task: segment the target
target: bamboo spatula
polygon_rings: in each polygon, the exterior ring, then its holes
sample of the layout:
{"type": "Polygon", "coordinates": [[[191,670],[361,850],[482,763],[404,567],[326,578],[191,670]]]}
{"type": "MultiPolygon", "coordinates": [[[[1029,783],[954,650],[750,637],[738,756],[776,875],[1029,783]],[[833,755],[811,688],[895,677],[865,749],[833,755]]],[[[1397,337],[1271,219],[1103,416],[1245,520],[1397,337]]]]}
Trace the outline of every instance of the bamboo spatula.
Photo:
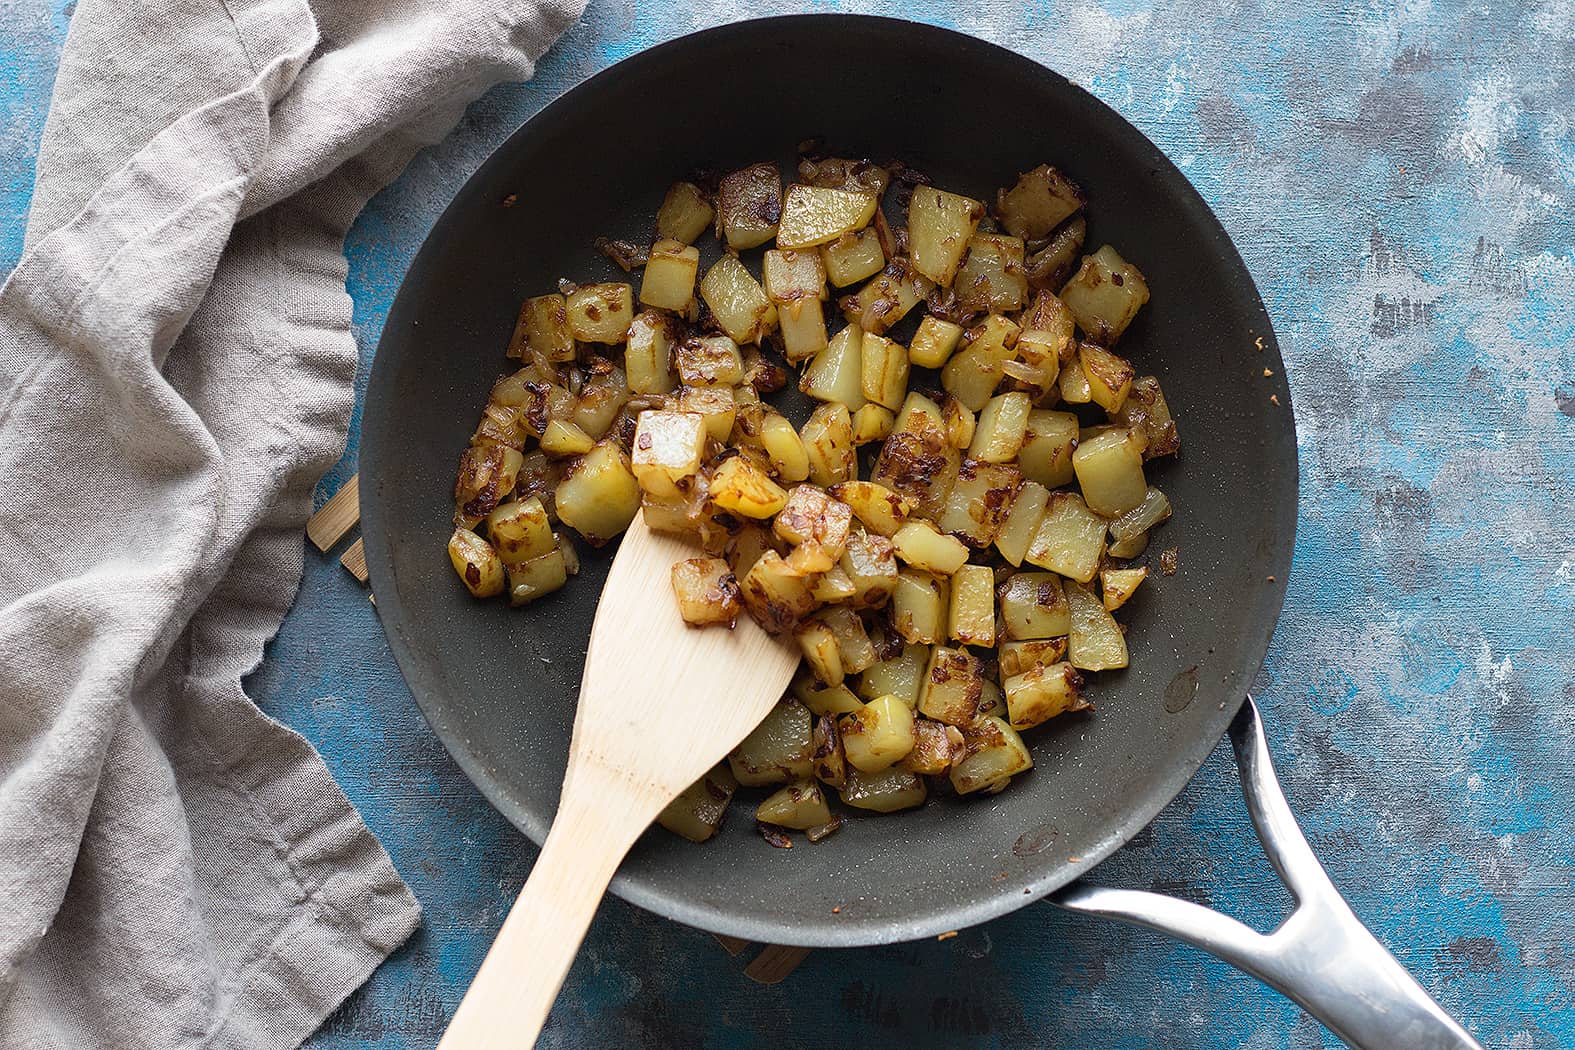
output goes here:
{"type": "Polygon", "coordinates": [[[735,628],[690,628],[680,618],[669,579],[672,563],[698,554],[679,540],[649,531],[638,517],[625,534],[610,571],[592,627],[567,767],[556,816],[537,862],[439,1045],[440,1050],[527,1048],[533,1046],[605,890],[623,857],[664,807],[734,748],[765,716],[787,687],[800,655],[791,643],[769,636],[744,614],[735,628]]]}

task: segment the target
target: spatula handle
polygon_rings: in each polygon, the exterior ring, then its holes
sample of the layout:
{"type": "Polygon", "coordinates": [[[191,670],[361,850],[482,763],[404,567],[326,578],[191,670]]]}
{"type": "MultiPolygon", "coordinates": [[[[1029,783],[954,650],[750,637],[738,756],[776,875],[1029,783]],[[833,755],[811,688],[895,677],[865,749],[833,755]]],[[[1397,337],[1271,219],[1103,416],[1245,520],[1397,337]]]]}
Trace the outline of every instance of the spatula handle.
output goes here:
{"type": "Polygon", "coordinates": [[[541,854],[439,1044],[439,1050],[527,1050],[534,1045],[604,893],[620,862],[652,818],[645,805],[622,805],[615,791],[573,787],[571,776],[541,854]]]}

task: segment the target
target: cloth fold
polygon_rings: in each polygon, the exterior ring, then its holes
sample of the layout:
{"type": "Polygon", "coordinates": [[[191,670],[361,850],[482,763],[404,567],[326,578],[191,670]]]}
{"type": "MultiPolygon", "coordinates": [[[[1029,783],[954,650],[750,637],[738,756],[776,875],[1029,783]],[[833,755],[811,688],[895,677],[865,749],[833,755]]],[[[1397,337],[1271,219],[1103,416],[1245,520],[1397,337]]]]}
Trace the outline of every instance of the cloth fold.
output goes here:
{"type": "Polygon", "coordinates": [[[406,0],[82,0],[73,18],[40,151],[25,255],[0,292],[0,887],[0,1046],[26,1048],[294,1047],[416,927],[418,905],[308,742],[259,711],[239,685],[282,620],[298,584],[313,486],[344,450],[357,360],[341,243],[357,212],[422,147],[442,138],[472,99],[498,81],[530,78],[537,58],[579,14],[580,0],[406,0]]]}

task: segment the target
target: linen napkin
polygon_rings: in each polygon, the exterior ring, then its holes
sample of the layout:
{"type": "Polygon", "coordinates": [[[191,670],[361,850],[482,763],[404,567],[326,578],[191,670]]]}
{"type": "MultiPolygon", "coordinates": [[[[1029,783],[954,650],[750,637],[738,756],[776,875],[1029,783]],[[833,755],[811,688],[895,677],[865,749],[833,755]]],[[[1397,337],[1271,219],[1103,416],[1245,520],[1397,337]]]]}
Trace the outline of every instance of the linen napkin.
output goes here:
{"type": "Polygon", "coordinates": [[[289,606],[302,571],[302,531],[315,483],[344,450],[357,360],[341,242],[356,213],[422,147],[443,137],[468,102],[496,82],[531,77],[534,61],[579,14],[581,0],[82,0],[73,17],[41,146],[26,252],[0,293],[0,933],[0,1047],[46,1050],[293,1047],[415,929],[418,905],[309,744],[259,711],[240,686],[289,606]]]}

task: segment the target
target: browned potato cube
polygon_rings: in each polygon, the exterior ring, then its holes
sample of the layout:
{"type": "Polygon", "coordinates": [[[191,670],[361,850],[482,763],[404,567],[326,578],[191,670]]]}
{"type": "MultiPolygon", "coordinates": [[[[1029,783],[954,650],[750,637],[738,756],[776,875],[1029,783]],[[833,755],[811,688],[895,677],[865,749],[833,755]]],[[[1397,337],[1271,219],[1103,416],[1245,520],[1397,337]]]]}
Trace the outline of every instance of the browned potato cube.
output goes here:
{"type": "Polygon", "coordinates": [[[547,553],[526,561],[507,566],[508,588],[511,606],[522,606],[564,586],[568,578],[567,562],[562,548],[555,548],[547,553]]]}
{"type": "Polygon", "coordinates": [[[849,536],[840,566],[855,589],[849,603],[858,608],[877,608],[886,605],[898,585],[899,574],[892,545],[888,539],[877,535],[855,532],[849,536]]]}
{"type": "Polygon", "coordinates": [[[1018,326],[1003,315],[993,314],[967,333],[967,344],[949,360],[942,371],[942,386],[971,410],[977,412],[985,407],[1004,375],[1004,364],[1011,360],[1019,332],[1018,326]]]}
{"type": "Polygon", "coordinates": [[[698,274],[699,258],[698,249],[673,239],[664,238],[657,241],[650,250],[648,261],[643,273],[639,296],[640,302],[644,305],[666,309],[679,313],[687,313],[693,303],[695,282],[698,274]]]}
{"type": "Polygon", "coordinates": [[[904,498],[882,485],[872,482],[854,480],[834,486],[829,494],[848,505],[851,511],[868,530],[891,538],[906,520],[912,506],[904,498]]]}
{"type": "Polygon", "coordinates": [[[952,639],[965,645],[992,647],[995,643],[995,608],[993,571],[985,565],[964,565],[952,577],[949,617],[949,634],[952,639]]]}
{"type": "Polygon", "coordinates": [[[872,194],[841,189],[794,184],[789,186],[782,206],[780,223],[776,234],[778,246],[785,249],[807,249],[831,242],[868,225],[876,209],[876,197],[872,194]]]}
{"type": "Polygon", "coordinates": [[[1033,764],[1031,755],[1018,734],[1005,720],[995,716],[987,716],[972,725],[960,727],[964,742],[964,756],[955,762],[949,775],[953,787],[960,795],[983,791],[988,794],[1005,786],[1012,776],[1027,771],[1033,764]]]}
{"type": "Polygon", "coordinates": [[[1120,409],[1109,414],[1113,422],[1142,431],[1146,438],[1146,446],[1143,454],[1145,461],[1161,456],[1174,454],[1180,449],[1177,429],[1157,379],[1151,376],[1133,378],[1130,390],[1120,409]]]}
{"type": "MultiPolygon", "coordinates": [[[[822,610],[816,617],[831,629],[835,637],[845,674],[859,674],[877,662],[877,655],[863,623],[851,607],[844,605],[822,610]]],[[[841,571],[835,567],[829,571],[836,572],[841,571]]]]}
{"type": "Polygon", "coordinates": [[[977,431],[977,415],[953,395],[947,394],[942,404],[942,415],[948,443],[959,450],[965,450],[972,444],[974,436],[977,431]]]}
{"type": "Polygon", "coordinates": [[[1027,288],[1023,240],[1017,237],[993,234],[977,234],[969,240],[968,252],[952,284],[959,305],[966,309],[1001,313],[1020,309],[1026,300],[1027,288]]]}
{"type": "Polygon", "coordinates": [[[545,362],[571,362],[575,356],[574,337],[569,329],[565,296],[555,293],[526,299],[522,305],[513,338],[506,354],[512,358],[530,357],[545,362]]]}
{"type": "Polygon", "coordinates": [[[1130,391],[1135,372],[1131,363],[1095,344],[1083,343],[1078,347],[1079,363],[1089,385],[1090,399],[1110,413],[1119,412],[1130,391]]]}
{"type": "Polygon", "coordinates": [[[499,505],[487,518],[487,535],[503,566],[509,567],[550,553],[558,543],[552,532],[550,519],[539,497],[532,496],[524,499],[499,505]]]}
{"type": "Polygon", "coordinates": [[[849,505],[829,495],[825,490],[813,485],[798,485],[789,493],[785,504],[773,522],[773,531],[778,537],[791,544],[814,542],[836,552],[835,557],[840,558],[849,535],[853,512],[849,505]]]}
{"type": "Polygon", "coordinates": [[[824,488],[856,477],[857,467],[851,417],[846,405],[832,403],[819,406],[811,415],[800,434],[808,455],[810,480],[824,488]]]}
{"type": "Polygon", "coordinates": [[[838,794],[845,805],[874,812],[888,813],[923,805],[927,796],[926,784],[921,777],[897,766],[873,773],[863,773],[851,768],[847,771],[847,784],[838,794]]]}
{"type": "Polygon", "coordinates": [[[1149,296],[1149,290],[1141,272],[1125,260],[1108,244],[1085,258],[1079,270],[1061,291],[1061,297],[1071,311],[1078,326],[1091,342],[1113,347],[1149,296]]]}
{"type": "Polygon", "coordinates": [[[574,339],[586,342],[616,344],[624,342],[633,317],[634,291],[628,283],[608,282],[580,287],[566,297],[565,306],[568,328],[574,339]]]}
{"type": "Polygon", "coordinates": [[[705,418],[697,414],[674,411],[646,410],[639,415],[631,455],[631,469],[643,490],[660,498],[676,498],[679,494],[678,484],[698,473],[705,453],[707,434],[705,418]]]}
{"type": "Polygon", "coordinates": [[[924,676],[929,667],[930,648],[922,644],[908,644],[894,657],[878,662],[867,669],[861,676],[858,686],[858,694],[869,700],[884,695],[897,695],[911,708],[916,708],[924,676]]]}
{"type": "Polygon", "coordinates": [[[725,335],[691,336],[678,345],[675,355],[675,363],[682,383],[687,386],[698,387],[733,386],[742,382],[744,371],[742,356],[738,344],[725,335]]]}
{"type": "Polygon", "coordinates": [[[1000,608],[1006,638],[1014,640],[1051,638],[1067,634],[1069,627],[1068,605],[1060,578],[1054,573],[1020,572],[1012,575],[999,588],[1000,608]]]}
{"type": "Polygon", "coordinates": [[[942,367],[951,356],[963,334],[963,330],[960,325],[927,314],[921,320],[909,348],[909,357],[912,365],[933,369],[942,367]]]}
{"type": "Polygon", "coordinates": [[[888,695],[872,700],[861,709],[839,718],[838,727],[847,762],[860,772],[871,773],[883,770],[893,765],[912,750],[916,742],[913,711],[898,697],[888,695]]]}
{"type": "Polygon", "coordinates": [[[806,663],[819,683],[829,686],[842,684],[845,674],[836,637],[830,626],[818,618],[799,623],[794,632],[806,663]]]}
{"type": "Polygon", "coordinates": [[[805,780],[782,787],[762,801],[756,811],[756,822],[796,830],[806,830],[824,825],[831,820],[831,813],[819,785],[812,780],[805,780]]]}
{"type": "Polygon", "coordinates": [[[805,480],[809,473],[809,458],[803,440],[790,421],[778,413],[768,410],[764,415],[760,436],[760,441],[771,461],[773,468],[781,481],[791,483],[805,480]]]}
{"type": "Polygon", "coordinates": [[[915,744],[913,750],[899,762],[899,767],[913,773],[927,775],[943,775],[949,770],[955,758],[962,755],[964,747],[962,734],[954,727],[921,718],[915,720],[915,744]]]}
{"type": "Polygon", "coordinates": [[[882,446],[871,479],[900,495],[912,505],[914,513],[933,519],[942,512],[947,497],[957,477],[961,459],[960,454],[948,441],[940,421],[940,409],[927,399],[915,394],[909,396],[908,405],[922,400],[929,408],[910,412],[907,407],[899,415],[892,433],[882,446]]]}
{"type": "Polygon", "coordinates": [[[720,222],[726,243],[733,248],[742,250],[759,246],[776,235],[782,211],[782,187],[780,173],[774,164],[759,163],[726,175],[721,181],[719,194],[720,222]]]}
{"type": "Polygon", "coordinates": [[[742,603],[751,614],[769,633],[780,634],[789,631],[818,607],[813,591],[814,579],[788,565],[775,550],[765,550],[740,582],[742,603]]]}
{"type": "Polygon", "coordinates": [[[456,506],[454,523],[471,529],[493,511],[502,500],[514,490],[524,458],[520,452],[510,447],[498,445],[469,446],[462,454],[454,491],[456,506]]]}
{"type": "Polygon", "coordinates": [[[951,284],[969,244],[985,212],[984,204],[969,198],[927,186],[918,186],[913,191],[908,208],[909,243],[914,267],[927,278],[942,286],[951,284]]]}
{"type": "Polygon", "coordinates": [[[1032,404],[1028,394],[1019,392],[1008,392],[989,399],[979,417],[973,440],[968,449],[971,458],[991,463],[1005,463],[1016,458],[1025,438],[1032,404]]]}
{"type": "Polygon", "coordinates": [[[895,417],[892,411],[874,403],[867,403],[853,413],[852,421],[854,445],[859,447],[879,441],[883,441],[893,430],[895,417]]]}
{"type": "Polygon", "coordinates": [[[1146,497],[1147,485],[1143,472],[1142,439],[1138,433],[1123,428],[1101,432],[1081,442],[1073,455],[1073,464],[1085,501],[1091,510],[1108,518],[1114,518],[1142,504],[1146,497]]]}
{"type": "Polygon", "coordinates": [[[1051,665],[1037,664],[1021,674],[1006,678],[1003,684],[1011,728],[1020,730],[1034,727],[1061,713],[1086,709],[1090,706],[1082,696],[1083,678],[1069,662],[1051,665]]]}
{"type": "Polygon", "coordinates": [[[968,548],[955,538],[941,533],[928,521],[915,519],[907,522],[891,538],[898,557],[910,566],[943,576],[951,576],[967,561],[968,548]]]}
{"type": "Polygon", "coordinates": [[[1039,290],[1060,290],[1076,266],[1086,238],[1086,222],[1080,214],[1065,222],[1054,234],[1045,246],[1028,257],[1026,269],[1030,287],[1039,290]]]}
{"type": "Polygon", "coordinates": [[[672,391],[677,385],[671,361],[674,336],[672,321],[664,314],[648,310],[636,315],[628,330],[625,358],[626,380],[631,391],[636,394],[664,394],[672,391]]]}
{"type": "Polygon", "coordinates": [[[504,585],[504,566],[497,552],[487,541],[468,529],[456,527],[449,541],[448,552],[454,569],[472,595],[478,598],[492,597],[502,592],[504,585]]]}
{"type": "Polygon", "coordinates": [[[677,562],[672,566],[671,577],[681,616],[689,625],[727,624],[730,628],[735,624],[740,605],[738,584],[730,565],[721,558],[695,558],[677,562]]]}
{"type": "Polygon", "coordinates": [[[775,784],[807,779],[812,773],[813,762],[812,723],[810,712],[797,701],[785,701],[776,705],[761,722],[728,756],[728,765],[739,783],[748,786],[775,784]]]}
{"type": "Polygon", "coordinates": [[[906,396],[909,373],[908,351],[900,344],[882,336],[871,333],[863,336],[861,343],[862,368],[861,377],[861,392],[864,399],[895,411],[901,407],[906,396]]]}
{"type": "Polygon", "coordinates": [[[913,643],[934,644],[944,639],[946,631],[946,613],[949,603],[949,584],[946,578],[912,568],[900,569],[891,599],[893,628],[906,642],[913,643]]]}
{"type": "MultiPolygon", "coordinates": [[[[812,732],[813,752],[812,758],[814,776],[819,780],[835,788],[842,788],[846,783],[847,764],[835,716],[830,712],[820,714],[815,721],[812,732]]],[[[849,710],[858,710],[857,706],[849,710]]]]}
{"type": "Polygon", "coordinates": [[[727,386],[709,387],[686,387],[681,388],[678,400],[678,409],[683,412],[697,414],[704,419],[708,436],[719,442],[725,442],[735,423],[737,412],[736,396],[733,389],[727,386]]]}
{"type": "Polygon", "coordinates": [[[712,503],[720,509],[745,518],[763,520],[772,518],[786,505],[788,498],[787,492],[774,482],[766,471],[749,457],[737,455],[723,461],[715,470],[710,479],[709,496],[712,503]]]}
{"type": "Polygon", "coordinates": [[[1075,582],[1069,582],[1065,589],[1070,611],[1069,658],[1072,665],[1080,669],[1094,671],[1128,667],[1128,652],[1123,631],[1090,588],[1075,582]]]}
{"type": "Polygon", "coordinates": [[[1100,574],[1103,607],[1108,611],[1113,611],[1123,606],[1147,576],[1148,572],[1146,566],[1132,569],[1105,569],[1100,574]]]}
{"type": "Polygon", "coordinates": [[[974,548],[987,548],[1006,522],[1023,479],[1016,467],[1009,464],[984,463],[965,458],[937,523],[939,528],[974,548]]]}
{"type": "Polygon", "coordinates": [[[876,229],[866,228],[855,233],[845,234],[836,241],[823,246],[820,253],[830,284],[840,288],[864,280],[880,272],[887,262],[876,229]]]}
{"type": "Polygon", "coordinates": [[[1039,291],[1030,309],[1026,310],[1019,320],[1021,330],[1016,347],[1018,355],[1026,362],[1044,367],[1047,381],[1052,381],[1057,377],[1060,358],[1071,350],[1075,334],[1073,318],[1070,311],[1061,300],[1049,291],[1039,291]]]}
{"type": "Polygon", "coordinates": [[[976,719],[983,688],[983,663],[965,649],[935,646],[920,691],[918,709],[921,714],[933,720],[961,727],[969,725],[976,719]]]}
{"type": "Polygon", "coordinates": [[[663,810],[656,820],[664,828],[693,842],[703,842],[712,837],[719,828],[738,783],[726,763],[721,763],[688,788],[663,810]]]}
{"type": "Polygon", "coordinates": [[[1070,483],[1075,477],[1072,458],[1079,436],[1079,421],[1073,413],[1042,409],[1035,409],[1030,412],[1022,446],[1018,454],[1018,465],[1025,477],[1049,489],[1053,489],[1070,483]]]}
{"type": "Polygon", "coordinates": [[[1010,510],[995,537],[995,544],[1002,557],[1015,567],[1020,566],[1040,523],[1049,495],[1044,486],[1032,481],[1025,481],[1011,502],[1010,510]]]}
{"type": "Polygon", "coordinates": [[[849,412],[855,411],[866,402],[862,390],[862,349],[864,334],[857,326],[849,324],[833,336],[824,348],[817,353],[801,377],[800,390],[811,397],[824,402],[833,402],[846,406],[849,412]]]}
{"type": "Polygon", "coordinates": [[[792,694],[817,716],[828,714],[837,715],[860,709],[864,704],[844,682],[833,686],[827,686],[817,680],[807,663],[801,663],[790,686],[792,694]]]}
{"type": "Polygon", "coordinates": [[[1092,579],[1096,571],[1105,546],[1106,521],[1090,510],[1081,497],[1073,493],[1057,491],[1050,494],[1044,515],[1026,556],[1027,561],[1074,580],[1085,583],[1092,579]]]}
{"type": "Polygon", "coordinates": [[[899,258],[889,262],[882,272],[868,282],[856,295],[846,296],[838,304],[849,322],[858,324],[864,331],[882,334],[897,323],[933,289],[933,282],[919,273],[905,260],[899,258]]]}
{"type": "Polygon", "coordinates": [[[706,194],[695,184],[688,182],[677,182],[670,187],[657,213],[656,228],[660,237],[672,239],[685,244],[691,244],[713,223],[714,211],[706,194]]]}
{"type": "Polygon", "coordinates": [[[777,325],[777,311],[751,273],[736,257],[725,255],[706,272],[700,283],[700,295],[727,336],[740,344],[757,342],[777,325]]]}
{"type": "Polygon", "coordinates": [[[640,508],[640,489],[633,474],[629,458],[616,442],[608,440],[600,443],[577,462],[555,490],[555,507],[559,518],[596,546],[602,545],[625,530],[640,508]]]}
{"type": "Polygon", "coordinates": [[[1043,239],[1066,219],[1085,205],[1086,197],[1078,186],[1052,166],[1042,165],[1021,175],[1011,189],[998,191],[996,213],[1004,229],[1014,236],[1030,241],[1043,239]]]}
{"type": "Polygon", "coordinates": [[[1036,665],[1051,666],[1064,660],[1068,650],[1068,637],[1007,641],[1000,644],[998,659],[1001,675],[1005,678],[1025,673],[1036,665]]]}
{"type": "Polygon", "coordinates": [[[776,305],[785,354],[791,363],[811,357],[827,345],[824,314],[821,302],[826,296],[826,272],[820,256],[816,251],[772,251],[765,252],[763,263],[763,285],[769,299],[776,305]]]}

